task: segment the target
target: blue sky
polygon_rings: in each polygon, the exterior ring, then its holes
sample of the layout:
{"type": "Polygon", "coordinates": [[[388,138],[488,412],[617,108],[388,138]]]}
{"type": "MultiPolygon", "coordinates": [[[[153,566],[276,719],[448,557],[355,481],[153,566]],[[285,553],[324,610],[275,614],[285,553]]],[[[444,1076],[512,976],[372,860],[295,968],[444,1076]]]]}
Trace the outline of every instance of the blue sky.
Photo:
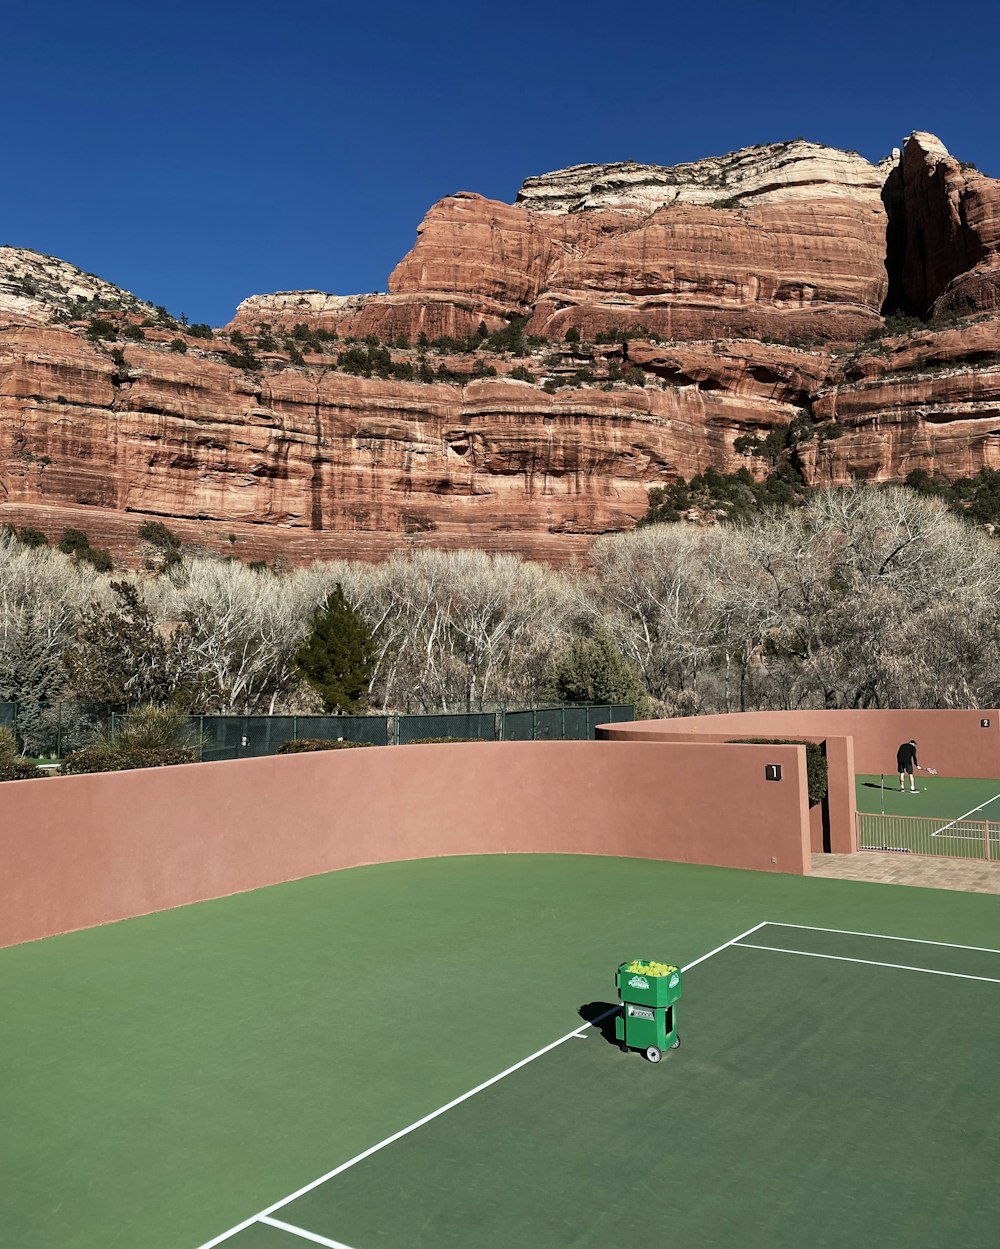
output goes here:
{"type": "Polygon", "coordinates": [[[311,287],[343,294],[385,289],[389,271],[414,242],[417,225],[434,200],[461,189],[510,202],[524,177],[576,163],[628,159],[668,164],[801,135],[879,159],[913,129],[932,130],[960,158],[1000,177],[997,56],[1000,9],[995,3],[766,3],[603,3],[409,4],[182,0],[165,4],[52,2],[2,5],[4,136],[0,174],[0,242],[56,254],[196,321],[224,324],[245,295],[311,287]]]}

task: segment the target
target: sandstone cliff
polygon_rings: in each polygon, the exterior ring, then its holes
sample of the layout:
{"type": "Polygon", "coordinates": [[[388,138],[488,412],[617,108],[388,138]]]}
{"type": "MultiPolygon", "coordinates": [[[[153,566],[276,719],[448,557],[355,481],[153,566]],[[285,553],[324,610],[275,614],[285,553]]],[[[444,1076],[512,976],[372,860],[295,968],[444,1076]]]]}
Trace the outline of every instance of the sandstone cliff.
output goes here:
{"type": "Polygon", "coordinates": [[[184,538],[244,558],[378,557],[404,545],[475,546],[558,560],[585,552],[594,534],[631,527],[644,511],[649,487],[707,469],[767,468],[734,448],[740,437],[812,420],[826,433],[803,450],[802,467],[813,484],[902,479],[913,467],[952,477],[1000,465],[1000,183],[956,162],[933,137],[915,133],[896,156],[881,165],[800,140],[673,168],[630,165],[581,166],[527,181],[513,206],[462,193],[433,206],[384,294],[343,296],[307,291],[252,297],[224,333],[179,325],[160,311],[59,261],[14,249],[0,249],[0,522],[41,526],[55,536],[71,525],[130,560],[142,519],[162,518],[184,538]],[[886,312],[914,313],[927,320],[895,336],[886,333],[886,312]],[[440,343],[420,349],[418,335],[440,343]]]}
{"type": "Polygon", "coordinates": [[[557,338],[574,326],[587,336],[610,328],[680,339],[752,335],[852,343],[876,323],[888,289],[885,262],[886,217],[880,194],[892,161],[876,167],[857,155],[799,141],[737,152],[727,157],[671,168],[633,165],[584,166],[527,180],[513,206],[465,193],[444,198],[430,210],[418,230],[416,245],[390,275],[388,294],[339,298],[308,291],[253,297],[239,306],[231,327],[253,332],[261,322],[290,325],[305,318],[341,335],[395,337],[466,335],[483,321],[492,329],[514,315],[529,315],[531,332],[557,338]]]}

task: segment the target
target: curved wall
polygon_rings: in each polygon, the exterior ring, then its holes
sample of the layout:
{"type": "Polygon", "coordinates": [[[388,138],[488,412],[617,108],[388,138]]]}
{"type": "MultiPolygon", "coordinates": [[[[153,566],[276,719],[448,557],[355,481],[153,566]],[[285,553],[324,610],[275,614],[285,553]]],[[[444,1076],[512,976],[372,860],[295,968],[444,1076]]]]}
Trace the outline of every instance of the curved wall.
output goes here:
{"type": "Polygon", "coordinates": [[[921,763],[937,768],[942,774],[963,777],[1000,777],[1000,713],[995,709],[877,709],[869,710],[811,710],[750,712],[677,718],[672,720],[603,726],[597,730],[600,738],[635,741],[723,734],[730,736],[795,736],[819,739],[838,737],[853,739],[854,764],[860,773],[894,773],[896,750],[900,743],[915,737],[921,763]]]}
{"type": "Polygon", "coordinates": [[[2,783],[0,792],[0,947],[344,867],[408,858],[479,853],[580,853],[642,857],[802,874],[809,871],[809,835],[804,750],[796,745],[767,748],[767,761],[782,764],[782,782],[765,781],[762,748],[697,743],[529,742],[390,747],[285,756],[98,775],[2,783]]]}

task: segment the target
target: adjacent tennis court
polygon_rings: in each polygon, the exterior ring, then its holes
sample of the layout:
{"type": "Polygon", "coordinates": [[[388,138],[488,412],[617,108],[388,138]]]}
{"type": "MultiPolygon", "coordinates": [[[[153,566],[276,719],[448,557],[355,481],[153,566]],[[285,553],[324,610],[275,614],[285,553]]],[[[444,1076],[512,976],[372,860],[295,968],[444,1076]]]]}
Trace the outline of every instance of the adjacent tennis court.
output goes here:
{"type": "Polygon", "coordinates": [[[0,1129],[0,1226],[11,1249],[104,1249],[115,1244],[171,1249],[228,1243],[238,1249],[303,1249],[308,1243],[364,1249],[597,1246],[658,1239],[682,1246],[937,1246],[946,1238],[971,1249],[994,1244],[1000,1198],[993,1182],[1000,1142],[992,1089],[1000,1011],[1000,898],[630,860],[545,856],[443,859],[356,869],[0,951],[5,1113],[0,1129]],[[635,956],[668,958],[687,967],[679,1016],[683,1046],[655,1066],[614,1046],[609,1009],[617,962],[635,956]]]}
{"type": "Polygon", "coordinates": [[[857,777],[857,800],[862,848],[897,850],[954,857],[1000,859],[1000,779],[946,777],[918,772],[916,776],[917,793],[899,789],[898,775],[863,775],[857,777]]]}

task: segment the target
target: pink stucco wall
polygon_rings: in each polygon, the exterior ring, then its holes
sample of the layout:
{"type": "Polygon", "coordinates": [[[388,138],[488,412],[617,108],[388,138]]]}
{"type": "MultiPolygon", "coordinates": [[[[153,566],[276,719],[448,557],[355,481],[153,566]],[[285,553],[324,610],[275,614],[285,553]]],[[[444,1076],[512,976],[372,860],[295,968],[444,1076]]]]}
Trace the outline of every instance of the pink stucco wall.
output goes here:
{"type": "Polygon", "coordinates": [[[855,769],[862,773],[893,773],[898,744],[915,737],[922,765],[936,767],[943,776],[1000,778],[1000,712],[995,709],[950,710],[922,709],[877,709],[873,710],[819,710],[767,711],[702,716],[602,727],[600,735],[621,740],[650,740],[650,729],[667,731],[672,737],[723,733],[729,736],[797,736],[819,740],[831,737],[852,738],[855,769]],[[980,727],[983,719],[990,721],[987,728],[980,727]]]}
{"type": "Polygon", "coordinates": [[[0,947],[343,867],[390,860],[471,853],[544,852],[634,856],[801,874],[809,871],[809,829],[803,748],[793,746],[769,747],[767,761],[782,764],[782,782],[765,782],[761,748],[697,743],[552,742],[548,743],[486,743],[375,748],[0,784],[0,947]]]}
{"type": "MultiPolygon", "coordinates": [[[[787,728],[784,721],[761,721],[753,715],[732,715],[677,718],[600,726],[597,731],[600,740],[667,742],[680,743],[697,741],[721,744],[751,737],[788,737],[821,743],[824,747],[827,759],[829,789],[827,799],[810,808],[810,844],[813,852],[854,853],[858,849],[857,832],[854,751],[852,738],[807,731],[800,727],[787,728]]],[[[766,753],[771,747],[757,746],[758,750],[766,753]]]]}

